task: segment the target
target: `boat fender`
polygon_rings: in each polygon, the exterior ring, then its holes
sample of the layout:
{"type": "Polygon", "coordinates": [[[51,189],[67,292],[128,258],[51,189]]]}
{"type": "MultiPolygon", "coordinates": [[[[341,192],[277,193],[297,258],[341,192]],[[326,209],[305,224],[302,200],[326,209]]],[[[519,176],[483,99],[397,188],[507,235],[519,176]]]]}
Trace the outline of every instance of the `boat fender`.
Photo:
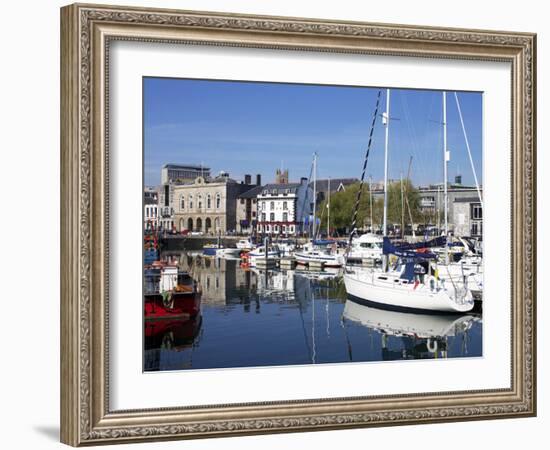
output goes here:
{"type": "Polygon", "coordinates": [[[436,353],[438,345],[437,344],[437,340],[433,340],[430,338],[428,338],[426,343],[428,351],[431,353],[436,353]]]}
{"type": "Polygon", "coordinates": [[[437,287],[437,281],[435,277],[436,276],[431,275],[427,277],[427,284],[429,287],[431,291],[435,291],[437,287]]]}

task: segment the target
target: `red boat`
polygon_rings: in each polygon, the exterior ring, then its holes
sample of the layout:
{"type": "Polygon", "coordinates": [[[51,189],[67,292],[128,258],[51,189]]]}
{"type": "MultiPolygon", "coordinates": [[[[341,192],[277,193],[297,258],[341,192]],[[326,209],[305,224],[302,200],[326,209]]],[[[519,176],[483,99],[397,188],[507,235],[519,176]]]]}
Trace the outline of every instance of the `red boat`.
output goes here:
{"type": "Polygon", "coordinates": [[[144,305],[144,316],[146,320],[169,319],[185,319],[194,318],[199,313],[201,296],[197,284],[187,272],[179,271],[176,264],[168,263],[164,263],[157,261],[150,266],[145,268],[144,275],[145,284],[144,305]]]}

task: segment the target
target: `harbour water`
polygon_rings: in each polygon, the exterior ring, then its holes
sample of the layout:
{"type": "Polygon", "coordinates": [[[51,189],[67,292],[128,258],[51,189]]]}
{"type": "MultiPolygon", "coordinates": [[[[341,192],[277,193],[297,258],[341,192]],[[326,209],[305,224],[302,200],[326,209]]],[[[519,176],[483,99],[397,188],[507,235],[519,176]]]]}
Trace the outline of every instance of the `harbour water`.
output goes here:
{"type": "Polygon", "coordinates": [[[242,266],[237,259],[208,258],[198,254],[175,253],[169,256],[177,260],[179,268],[190,273],[202,290],[200,314],[192,319],[144,320],[144,371],[155,371],[247,367],[422,359],[438,359],[482,356],[482,319],[480,314],[450,315],[422,315],[381,310],[347,300],[341,270],[314,272],[306,269],[262,271],[242,266]]]}

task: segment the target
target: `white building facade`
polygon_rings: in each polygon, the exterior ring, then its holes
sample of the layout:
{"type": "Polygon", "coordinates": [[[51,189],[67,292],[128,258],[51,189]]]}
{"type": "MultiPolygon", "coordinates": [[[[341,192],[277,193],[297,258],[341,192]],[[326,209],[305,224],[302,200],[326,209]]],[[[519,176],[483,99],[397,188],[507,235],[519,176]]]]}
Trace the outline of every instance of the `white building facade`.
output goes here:
{"type": "Polygon", "coordinates": [[[257,205],[258,209],[257,216],[258,220],[257,225],[257,232],[262,234],[288,236],[296,236],[305,231],[307,219],[311,213],[313,198],[313,192],[308,186],[306,178],[302,178],[300,183],[270,184],[264,186],[262,190],[257,196],[257,205]]]}
{"type": "Polygon", "coordinates": [[[158,197],[158,193],[154,190],[148,187],[144,192],[144,201],[143,205],[144,209],[144,229],[156,230],[158,228],[159,222],[158,197]]]}

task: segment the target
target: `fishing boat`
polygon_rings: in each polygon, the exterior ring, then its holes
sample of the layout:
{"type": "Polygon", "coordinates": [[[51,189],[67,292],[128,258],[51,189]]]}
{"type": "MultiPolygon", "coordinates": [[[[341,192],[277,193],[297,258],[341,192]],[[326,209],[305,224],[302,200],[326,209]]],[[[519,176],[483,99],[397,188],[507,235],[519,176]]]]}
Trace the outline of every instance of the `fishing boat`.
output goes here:
{"type": "Polygon", "coordinates": [[[146,320],[165,319],[183,319],[195,317],[200,312],[200,303],[201,297],[199,288],[192,277],[186,272],[179,270],[176,264],[169,262],[156,261],[151,265],[146,267],[144,271],[144,316],[146,320]]]}
{"type": "MultiPolygon", "coordinates": [[[[346,265],[344,281],[348,297],[360,303],[392,310],[420,313],[463,313],[471,310],[474,305],[472,294],[468,288],[468,278],[449,275],[443,276],[437,268],[437,256],[430,252],[418,252],[414,250],[404,250],[392,245],[387,236],[387,200],[388,150],[390,115],[390,89],[386,89],[386,110],[382,115],[385,128],[384,201],[382,267],[370,268],[363,268],[346,265]],[[390,254],[394,261],[391,265],[390,254]]],[[[362,173],[361,184],[364,180],[373,132],[377,117],[380,98],[379,92],[372,123],[370,137],[362,173]]],[[[352,225],[352,230],[356,230],[357,213],[360,200],[361,187],[357,197],[352,225]]],[[[348,246],[352,246],[353,232],[348,246]]]]}

